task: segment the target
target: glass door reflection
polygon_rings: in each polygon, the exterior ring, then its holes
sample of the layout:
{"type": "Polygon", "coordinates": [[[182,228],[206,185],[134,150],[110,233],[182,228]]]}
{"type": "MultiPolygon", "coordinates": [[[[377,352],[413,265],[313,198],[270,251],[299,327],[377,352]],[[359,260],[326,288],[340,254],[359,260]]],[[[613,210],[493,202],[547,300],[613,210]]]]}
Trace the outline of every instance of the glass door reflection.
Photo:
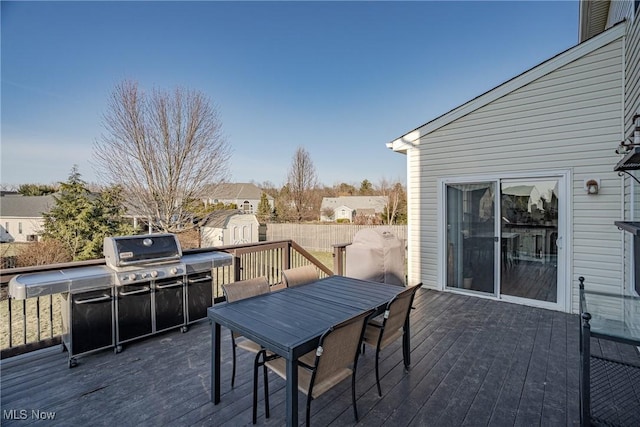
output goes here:
{"type": "Polygon", "coordinates": [[[496,243],[495,222],[495,208],[496,182],[485,182],[484,183],[446,184],[447,255],[447,286],[453,288],[467,289],[487,293],[495,294],[495,247],[496,243]]]}
{"type": "Polygon", "coordinates": [[[501,294],[542,301],[557,302],[557,263],[558,251],[556,243],[558,236],[558,180],[510,180],[501,182],[501,263],[500,288],[501,294]]]}

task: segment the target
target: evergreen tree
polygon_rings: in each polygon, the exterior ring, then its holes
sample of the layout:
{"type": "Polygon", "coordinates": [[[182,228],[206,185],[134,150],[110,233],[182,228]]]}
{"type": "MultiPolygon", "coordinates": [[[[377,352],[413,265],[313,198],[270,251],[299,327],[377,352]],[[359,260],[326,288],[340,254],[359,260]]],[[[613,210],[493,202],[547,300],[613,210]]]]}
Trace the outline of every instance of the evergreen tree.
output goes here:
{"type": "Polygon", "coordinates": [[[373,195],[373,184],[365,178],[361,183],[360,189],[359,191],[359,195],[364,196],[373,195]]]}
{"type": "Polygon", "coordinates": [[[259,203],[257,209],[257,218],[260,223],[265,223],[270,221],[272,213],[271,208],[267,197],[267,194],[263,192],[259,203]]]}
{"type": "Polygon", "coordinates": [[[18,187],[18,191],[21,195],[26,196],[41,196],[50,194],[56,191],[55,187],[49,185],[35,184],[23,184],[18,187]]]}
{"type": "Polygon", "coordinates": [[[57,240],[65,247],[75,260],[93,259],[102,257],[103,239],[107,236],[133,233],[133,228],[125,223],[122,218],[123,210],[121,202],[121,190],[116,187],[112,188],[97,196],[93,196],[89,191],[75,164],[67,182],[60,183],[59,191],[54,197],[56,204],[48,213],[44,213],[44,238],[57,240]]]}
{"type": "Polygon", "coordinates": [[[103,257],[103,250],[104,238],[109,236],[126,235],[134,234],[133,226],[124,221],[124,214],[126,213],[124,208],[123,191],[121,187],[116,185],[103,190],[92,202],[93,208],[92,219],[92,234],[89,240],[82,250],[80,257],[82,259],[93,259],[103,257]]]}

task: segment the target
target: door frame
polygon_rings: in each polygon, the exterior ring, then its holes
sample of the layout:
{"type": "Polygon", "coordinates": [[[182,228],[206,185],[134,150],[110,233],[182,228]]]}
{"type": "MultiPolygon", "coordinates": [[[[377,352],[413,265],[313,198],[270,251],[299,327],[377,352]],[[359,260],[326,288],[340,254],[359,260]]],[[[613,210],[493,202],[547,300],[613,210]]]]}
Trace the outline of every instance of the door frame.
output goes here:
{"type": "MultiPolygon", "coordinates": [[[[438,290],[506,301],[531,306],[569,312],[571,307],[572,288],[571,273],[573,269],[572,232],[571,220],[572,216],[572,170],[546,170],[540,171],[468,175],[438,178],[437,195],[437,266],[438,290]],[[557,269],[557,281],[558,291],[556,303],[503,295],[500,291],[500,270],[498,262],[500,258],[497,253],[494,267],[497,292],[492,294],[471,291],[446,287],[447,271],[447,257],[446,244],[447,240],[446,207],[446,184],[453,184],[487,182],[495,182],[498,186],[502,180],[539,179],[543,178],[557,179],[559,196],[558,231],[558,242],[561,246],[558,250],[557,269]]],[[[498,208],[499,201],[495,203],[496,215],[496,222],[499,223],[498,208]]],[[[496,251],[500,251],[500,245],[497,245],[496,251]]],[[[496,233],[500,232],[498,226],[496,233]]]]}

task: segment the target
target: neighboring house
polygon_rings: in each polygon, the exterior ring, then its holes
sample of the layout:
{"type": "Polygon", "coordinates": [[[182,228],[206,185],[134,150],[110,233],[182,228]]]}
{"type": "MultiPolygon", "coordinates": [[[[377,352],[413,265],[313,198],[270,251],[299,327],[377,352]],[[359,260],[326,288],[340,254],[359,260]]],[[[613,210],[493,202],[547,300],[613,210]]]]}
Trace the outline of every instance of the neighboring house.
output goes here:
{"type": "Polygon", "coordinates": [[[321,214],[320,221],[337,221],[343,219],[353,222],[357,216],[371,217],[375,217],[379,214],[383,213],[388,201],[387,196],[344,196],[340,197],[324,197],[322,201],[320,210],[321,214]]]}
{"type": "Polygon", "coordinates": [[[259,241],[259,223],[255,215],[242,213],[236,210],[224,210],[222,211],[215,211],[210,214],[204,219],[200,228],[201,238],[201,247],[214,247],[250,243],[254,243],[259,241]]]}
{"type": "Polygon", "coordinates": [[[40,196],[4,195],[0,198],[0,242],[22,242],[37,241],[43,228],[44,222],[43,213],[48,212],[55,204],[55,200],[52,195],[40,196]]]}
{"type": "MultiPolygon", "coordinates": [[[[259,187],[251,183],[226,183],[211,187],[206,194],[205,204],[215,204],[219,203],[230,204],[235,204],[237,208],[245,213],[256,214],[263,192],[259,187]]],[[[274,208],[274,198],[268,195],[267,198],[272,211],[274,208]]]]}
{"type": "Polygon", "coordinates": [[[620,176],[613,169],[622,158],[616,151],[622,141],[640,142],[640,14],[638,1],[580,1],[580,42],[573,47],[387,144],[390,149],[407,156],[408,192],[408,280],[410,284],[422,283],[427,288],[472,294],[574,313],[579,311],[578,277],[583,276],[591,288],[607,292],[637,295],[640,290],[638,237],[613,225],[615,220],[640,221],[640,185],[628,176],[620,176]],[[597,191],[588,185],[590,181],[598,184],[597,191]],[[450,147],[459,149],[453,155],[450,147]]]}

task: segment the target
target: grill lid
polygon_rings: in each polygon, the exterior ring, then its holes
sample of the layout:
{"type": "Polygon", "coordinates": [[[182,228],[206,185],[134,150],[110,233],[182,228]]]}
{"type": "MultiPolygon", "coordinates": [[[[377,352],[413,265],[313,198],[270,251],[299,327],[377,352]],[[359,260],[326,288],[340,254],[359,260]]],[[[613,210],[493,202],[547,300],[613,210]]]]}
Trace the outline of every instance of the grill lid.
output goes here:
{"type": "Polygon", "coordinates": [[[161,262],[179,260],[182,255],[181,247],[176,235],[172,234],[150,234],[144,235],[105,237],[103,246],[106,263],[110,267],[114,268],[139,264],[146,264],[154,262],[161,262]]]}

